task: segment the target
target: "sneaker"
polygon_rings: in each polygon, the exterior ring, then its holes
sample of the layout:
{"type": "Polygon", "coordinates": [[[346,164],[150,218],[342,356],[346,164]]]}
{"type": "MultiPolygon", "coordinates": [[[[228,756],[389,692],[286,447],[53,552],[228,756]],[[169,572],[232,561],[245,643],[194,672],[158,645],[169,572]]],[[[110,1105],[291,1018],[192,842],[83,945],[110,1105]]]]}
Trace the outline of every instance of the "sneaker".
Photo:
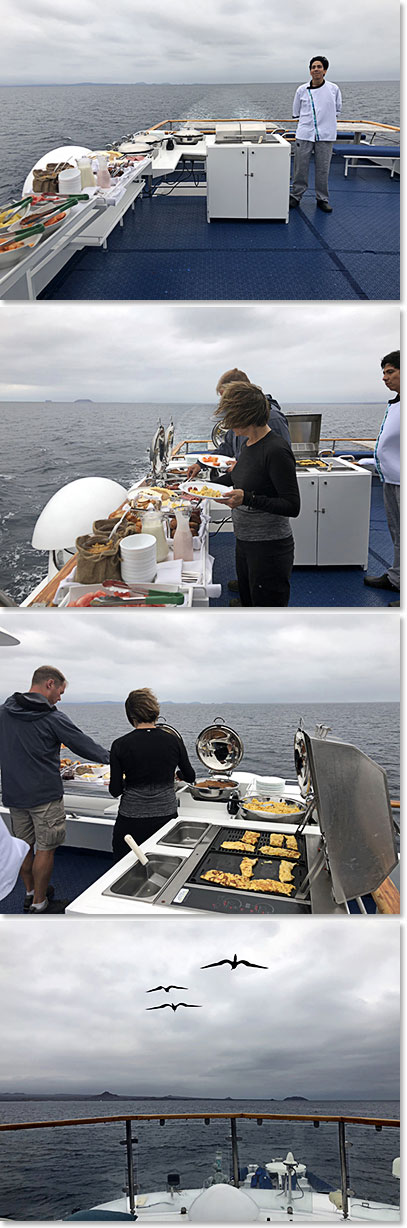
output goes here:
{"type": "Polygon", "coordinates": [[[370,587],[389,590],[393,592],[397,592],[399,591],[392,583],[389,579],[387,573],[383,573],[381,576],[365,575],[364,578],[364,584],[370,587]]]}
{"type": "Polygon", "coordinates": [[[48,914],[59,914],[64,913],[66,908],[71,901],[68,899],[57,899],[53,900],[48,909],[46,910],[48,914]]]}
{"type": "Polygon", "coordinates": [[[299,207],[300,202],[301,201],[292,195],[290,195],[289,198],[289,207],[292,209],[299,207]]]}
{"type": "Polygon", "coordinates": [[[332,206],[331,206],[326,202],[321,200],[317,200],[317,207],[323,211],[327,213],[329,213],[333,211],[332,206]]]}
{"type": "MultiPolygon", "coordinates": [[[[23,908],[23,912],[26,913],[30,911],[33,900],[33,895],[26,894],[24,901],[23,908]]],[[[46,892],[46,897],[49,903],[53,899],[55,894],[55,890],[53,886],[49,885],[46,892]]]]}
{"type": "Polygon", "coordinates": [[[229,581],[228,582],[228,587],[229,591],[236,593],[239,593],[238,582],[237,580],[231,580],[229,581]]]}

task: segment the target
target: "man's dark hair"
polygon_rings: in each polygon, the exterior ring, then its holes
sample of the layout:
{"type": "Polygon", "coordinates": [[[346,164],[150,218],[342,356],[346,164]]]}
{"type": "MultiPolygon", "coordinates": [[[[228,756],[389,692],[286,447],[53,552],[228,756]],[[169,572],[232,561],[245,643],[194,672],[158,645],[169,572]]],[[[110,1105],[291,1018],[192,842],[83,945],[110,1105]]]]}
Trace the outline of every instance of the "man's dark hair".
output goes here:
{"type": "Polygon", "coordinates": [[[320,55],[316,55],[311,58],[309,65],[309,69],[311,70],[312,66],[315,61],[320,61],[324,68],[326,72],[329,67],[329,63],[328,59],[324,56],[320,55]]]}
{"type": "Polygon", "coordinates": [[[48,681],[51,680],[60,684],[66,683],[66,679],[62,672],[57,668],[45,665],[38,668],[34,671],[31,683],[31,688],[37,684],[42,685],[48,681]]]}
{"type": "Polygon", "coordinates": [[[382,358],[381,363],[381,367],[383,370],[386,365],[391,365],[400,371],[400,350],[396,350],[391,352],[382,358]]]}

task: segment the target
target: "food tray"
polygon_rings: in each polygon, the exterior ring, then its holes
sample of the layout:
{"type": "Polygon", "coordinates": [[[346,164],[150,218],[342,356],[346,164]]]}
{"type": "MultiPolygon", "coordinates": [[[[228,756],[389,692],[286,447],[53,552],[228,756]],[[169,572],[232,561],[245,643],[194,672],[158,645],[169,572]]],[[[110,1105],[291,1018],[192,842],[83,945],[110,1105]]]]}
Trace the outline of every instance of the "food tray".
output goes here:
{"type": "MultiPolygon", "coordinates": [[[[251,891],[251,882],[262,878],[278,885],[279,878],[280,859],[250,857],[250,861],[255,861],[252,878],[245,878],[241,885],[236,885],[229,883],[212,882],[203,877],[207,871],[214,870],[242,877],[241,866],[242,858],[247,855],[241,853],[220,855],[218,851],[210,851],[205,853],[199,864],[189,876],[190,883],[199,883],[203,886],[217,889],[221,886],[225,889],[235,891],[251,891]]],[[[290,894],[275,892],[280,898],[293,899],[300,888],[307,873],[307,867],[302,863],[294,862],[290,864],[292,872],[292,890],[290,894]]],[[[267,891],[263,894],[267,898],[274,893],[267,891]]],[[[256,896],[264,893],[255,892],[256,896]]]]}
{"type": "MultiPolygon", "coordinates": [[[[221,846],[224,841],[238,841],[242,839],[244,832],[249,828],[235,829],[221,828],[216,835],[211,843],[211,851],[221,853],[222,859],[226,856],[236,856],[253,855],[266,860],[285,859],[296,864],[301,864],[307,866],[306,842],[304,836],[296,836],[300,858],[291,860],[286,843],[286,837],[292,833],[284,833],[282,847],[276,847],[275,853],[271,854],[260,853],[261,848],[268,845],[269,841],[269,832],[262,832],[252,848],[248,846],[247,854],[241,852],[236,854],[231,850],[222,849],[221,846]]],[[[277,829],[276,834],[282,835],[277,829]]]]}

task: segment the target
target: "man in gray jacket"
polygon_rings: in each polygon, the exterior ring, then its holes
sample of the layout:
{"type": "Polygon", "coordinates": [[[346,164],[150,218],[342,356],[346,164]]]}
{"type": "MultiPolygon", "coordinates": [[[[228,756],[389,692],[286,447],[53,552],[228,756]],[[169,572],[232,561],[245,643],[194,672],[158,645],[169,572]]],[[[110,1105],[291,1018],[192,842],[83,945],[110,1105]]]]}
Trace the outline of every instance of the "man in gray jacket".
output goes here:
{"type": "Polygon", "coordinates": [[[55,849],[65,840],[66,828],[62,781],[60,773],[60,750],[62,741],[75,754],[95,762],[109,763],[109,752],[85,734],[63,713],[58,711],[56,706],[66,689],[66,678],[57,668],[43,665],[35,670],[30,689],[27,693],[14,692],[0,707],[0,757],[3,803],[9,808],[13,834],[31,846],[21,866],[21,874],[26,890],[24,912],[45,912],[53,892],[49,885],[53,867],[55,849]]]}

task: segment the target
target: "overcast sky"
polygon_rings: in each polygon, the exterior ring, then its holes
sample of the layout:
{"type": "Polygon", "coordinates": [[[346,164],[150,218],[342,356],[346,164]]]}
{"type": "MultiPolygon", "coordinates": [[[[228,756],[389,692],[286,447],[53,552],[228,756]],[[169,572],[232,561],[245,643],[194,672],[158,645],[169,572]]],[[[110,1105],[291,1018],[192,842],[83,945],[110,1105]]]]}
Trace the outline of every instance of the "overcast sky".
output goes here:
{"type": "Polygon", "coordinates": [[[31,927],[2,917],[2,1043],[0,1047],[0,1088],[4,1091],[109,1091],[133,1094],[194,1094],[202,1096],[283,1097],[296,1093],[315,1098],[396,1098],[398,1094],[398,925],[397,921],[353,923],[339,919],[274,921],[207,918],[143,921],[131,926],[127,921],[89,918],[60,926],[48,924],[46,943],[40,943],[31,927]],[[242,967],[201,970],[201,965],[234,955],[266,966],[265,972],[242,967]],[[201,1006],[201,1010],[145,1011],[165,1001],[190,1001],[201,1006]],[[148,989],[174,981],[188,990],[146,995],[148,989]],[[27,968],[29,972],[29,1023],[27,1017],[27,968]]]}
{"type": "Polygon", "coordinates": [[[293,608],[282,611],[272,610],[237,613],[232,623],[226,611],[193,611],[184,616],[169,612],[157,618],[153,611],[120,611],[31,612],[6,609],[1,611],[1,624],[21,639],[20,646],[0,647],[1,678],[0,695],[2,699],[15,690],[28,690],[34,667],[44,663],[58,666],[70,682],[66,694],[67,701],[122,700],[131,688],[150,686],[162,700],[183,702],[224,700],[233,703],[256,702],[308,702],[397,701],[399,682],[399,624],[387,611],[307,610],[293,608]]]}
{"type": "Polygon", "coordinates": [[[0,400],[73,400],[86,397],[98,401],[212,402],[219,375],[236,365],[267,391],[273,392],[280,402],[359,402],[387,400],[380,365],[381,357],[399,346],[400,314],[398,304],[278,303],[249,303],[167,304],[40,304],[34,312],[30,304],[0,304],[0,400]]]}
{"type": "Polygon", "coordinates": [[[194,8],[187,0],[172,0],[171,6],[160,0],[79,0],[71,0],[69,5],[56,0],[3,0],[1,29],[4,64],[0,75],[3,83],[82,82],[268,82],[303,81],[310,54],[325,53],[333,64],[333,79],[346,80],[394,79],[398,76],[399,38],[399,4],[393,0],[342,0],[341,6],[328,5],[325,0],[285,0],[284,4],[271,6],[268,0],[212,0],[194,8]]]}

